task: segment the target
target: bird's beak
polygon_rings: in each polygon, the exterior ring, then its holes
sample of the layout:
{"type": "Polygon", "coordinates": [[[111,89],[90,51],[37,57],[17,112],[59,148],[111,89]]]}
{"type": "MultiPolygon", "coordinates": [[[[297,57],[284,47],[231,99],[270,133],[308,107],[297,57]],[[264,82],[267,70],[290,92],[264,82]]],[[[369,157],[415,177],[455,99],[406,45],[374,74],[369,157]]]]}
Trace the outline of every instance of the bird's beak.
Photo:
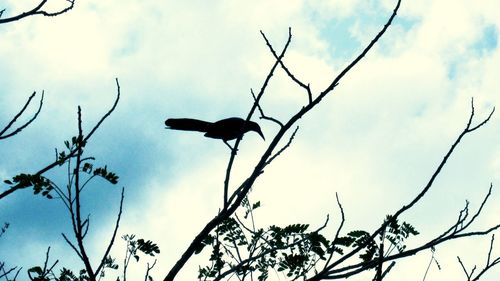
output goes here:
{"type": "Polygon", "coordinates": [[[257,130],[256,131],[263,139],[265,142],[265,138],[260,128],[257,130]]]}

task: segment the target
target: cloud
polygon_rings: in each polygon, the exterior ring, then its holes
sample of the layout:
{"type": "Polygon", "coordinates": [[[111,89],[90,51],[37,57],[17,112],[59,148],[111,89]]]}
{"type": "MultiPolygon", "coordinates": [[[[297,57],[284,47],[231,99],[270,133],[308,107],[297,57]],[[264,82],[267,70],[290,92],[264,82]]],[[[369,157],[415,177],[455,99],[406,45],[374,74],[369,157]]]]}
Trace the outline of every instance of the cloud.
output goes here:
{"type": "MultiPolygon", "coordinates": [[[[114,76],[120,78],[122,97],[116,111],[97,133],[88,151],[120,175],[120,185],[126,185],[126,206],[120,233],[134,233],[159,244],[162,251],[155,276],[162,276],[206,221],[215,215],[222,199],[222,184],[228,153],[224,144],[195,133],[164,131],[164,118],[190,116],[214,121],[232,115],[245,115],[252,102],[250,90],[258,91],[274,61],[258,31],[263,30],[278,51],[282,48],[290,25],[294,38],[284,61],[296,76],[309,83],[315,95],[325,88],[374,35],[389,15],[394,1],[363,3],[359,1],[277,2],[261,1],[249,3],[167,3],[123,1],[119,4],[82,2],[70,13],[53,19],[35,18],[0,28],[3,43],[0,48],[1,105],[21,105],[33,89],[46,91],[45,104],[39,119],[12,142],[0,144],[0,154],[14,160],[2,164],[1,170],[8,174],[25,167],[36,168],[53,158],[53,147],[76,133],[76,105],[82,105],[87,129],[108,109],[115,96],[114,76]],[[334,31],[328,30],[332,23],[337,25],[334,31]]],[[[424,184],[466,122],[470,111],[470,97],[475,97],[477,121],[485,117],[493,105],[500,104],[498,92],[499,54],[496,38],[499,24],[496,1],[477,3],[446,1],[405,1],[395,23],[377,46],[344,79],[314,112],[300,120],[298,134],[291,147],[269,167],[257,182],[251,196],[264,205],[256,214],[261,224],[311,222],[313,228],[322,224],[327,213],[331,214],[331,233],[338,223],[338,210],[333,196],[338,192],[348,218],[346,229],[376,228],[385,215],[410,200],[424,184]]],[[[424,237],[438,233],[454,219],[467,198],[477,206],[491,180],[498,180],[498,120],[495,116],[488,125],[466,139],[453,157],[429,196],[404,218],[418,227],[424,237]]],[[[262,101],[266,113],[284,118],[307,103],[307,95],[285,76],[281,70],[277,70],[262,101]]],[[[115,209],[107,206],[117,203],[117,188],[97,185],[90,192],[101,200],[88,203],[95,209],[89,242],[96,254],[109,236],[110,229],[100,227],[114,222],[115,209]]],[[[267,143],[252,135],[245,136],[236,164],[233,189],[247,175],[277,128],[264,120],[257,120],[263,127],[267,143]]],[[[429,280],[440,280],[456,276],[456,247],[450,245],[435,253],[444,270],[432,269],[429,280]]],[[[423,253],[410,262],[399,263],[390,278],[397,280],[413,277],[415,263],[424,271],[431,253],[423,253]]],[[[10,250],[27,241],[30,246],[38,240],[37,234],[29,234],[5,247],[10,250]]],[[[497,224],[493,202],[480,225],[497,224]]],[[[1,203],[9,208],[32,197],[28,193],[1,203]]],[[[27,215],[54,207],[40,204],[26,210],[12,209],[27,215]]],[[[197,260],[182,272],[183,278],[196,277],[197,260]]],[[[50,242],[58,253],[71,253],[71,249],[55,241],[50,242]]],[[[116,242],[115,256],[123,255],[123,242],[116,242]]],[[[460,244],[462,256],[472,249],[471,243],[460,244]]],[[[20,256],[11,261],[24,264],[32,262],[20,256]]],[[[12,113],[1,110],[0,115],[3,121],[12,113]]],[[[35,250],[43,256],[45,249],[42,245],[35,250]]],[[[47,217],[59,214],[47,211],[47,217]]],[[[52,226],[58,236],[59,226],[52,226]]]]}

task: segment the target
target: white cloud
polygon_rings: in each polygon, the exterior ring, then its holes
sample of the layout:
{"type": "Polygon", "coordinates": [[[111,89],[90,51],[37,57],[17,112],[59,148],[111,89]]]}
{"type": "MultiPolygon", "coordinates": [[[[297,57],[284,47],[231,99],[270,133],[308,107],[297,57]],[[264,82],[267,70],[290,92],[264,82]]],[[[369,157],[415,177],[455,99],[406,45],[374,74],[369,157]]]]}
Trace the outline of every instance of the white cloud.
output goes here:
{"type": "MultiPolygon", "coordinates": [[[[163,251],[155,274],[160,277],[177,258],[196,232],[216,213],[222,199],[221,187],[228,150],[220,141],[203,139],[200,134],[162,131],[162,118],[186,114],[212,120],[238,114],[243,115],[252,102],[248,88],[258,91],[273,61],[258,31],[262,29],[279,51],[285,40],[288,26],[292,26],[293,40],[284,61],[298,77],[310,83],[315,94],[324,89],[349,61],[327,52],[342,42],[328,42],[322,35],[323,21],[351,17],[361,9],[366,13],[372,6],[391,12],[394,0],[362,6],[359,1],[275,2],[264,1],[248,3],[223,2],[215,4],[179,2],[164,4],[149,0],[138,5],[133,1],[122,1],[119,6],[112,2],[80,3],[70,13],[53,19],[35,18],[0,28],[3,43],[0,47],[0,73],[10,81],[1,102],[20,104],[33,89],[46,89],[46,103],[39,122],[41,127],[55,125],[53,134],[64,136],[75,130],[65,116],[74,116],[76,104],[83,104],[86,120],[91,122],[106,110],[114,97],[114,77],[119,76],[122,87],[122,101],[103,133],[120,161],[128,163],[132,172],[139,167],[158,170],[159,175],[141,180],[142,186],[125,186],[132,191],[140,188],[141,198],[127,197],[122,233],[134,233],[158,243],[163,251]],[[119,151],[120,147],[139,150],[147,145],[153,160],[134,151],[119,151]]],[[[412,198],[424,183],[467,120],[470,96],[475,97],[478,120],[486,116],[492,105],[500,104],[498,75],[500,69],[498,48],[480,56],[470,48],[482,35],[484,26],[499,26],[498,2],[403,1],[400,16],[416,21],[409,30],[394,25],[381,41],[314,112],[300,120],[301,128],[292,146],[266,170],[255,186],[252,197],[264,204],[257,214],[261,223],[311,222],[314,227],[322,223],[328,212],[334,227],[339,217],[334,197],[338,191],[348,218],[346,228],[376,227],[384,216],[412,198]],[[450,79],[449,72],[454,62],[457,74],[450,79]]],[[[403,219],[416,223],[423,237],[443,230],[468,198],[477,205],[491,180],[498,181],[498,118],[494,117],[489,124],[466,139],[428,197],[403,219]]],[[[263,103],[266,113],[282,117],[308,102],[306,96],[279,69],[271,81],[263,103]]],[[[246,136],[237,163],[235,185],[246,175],[276,129],[273,125],[260,120],[267,140],[265,144],[253,135],[246,136]]],[[[437,255],[444,270],[433,269],[427,280],[442,280],[462,277],[456,262],[456,248],[472,251],[473,240],[438,250],[437,255]]],[[[388,280],[410,280],[417,267],[424,274],[430,253],[423,253],[410,262],[399,263],[388,280]]],[[[381,26],[360,21],[350,31],[361,42],[367,42],[381,26]]],[[[497,224],[495,197],[482,223],[497,224]]],[[[182,272],[183,280],[191,280],[198,265],[194,262],[182,272]]],[[[94,237],[108,237],[107,230],[98,230],[94,237]]],[[[51,130],[38,128],[34,135],[51,130]]],[[[479,249],[476,256],[486,253],[479,249]]]]}

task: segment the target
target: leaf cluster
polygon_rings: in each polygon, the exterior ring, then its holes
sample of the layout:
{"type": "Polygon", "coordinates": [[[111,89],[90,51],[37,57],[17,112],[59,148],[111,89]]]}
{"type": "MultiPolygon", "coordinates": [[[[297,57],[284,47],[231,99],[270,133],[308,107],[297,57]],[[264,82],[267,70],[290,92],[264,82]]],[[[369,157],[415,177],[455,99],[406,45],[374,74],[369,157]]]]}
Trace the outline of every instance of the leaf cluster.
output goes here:
{"type": "Polygon", "coordinates": [[[47,271],[43,269],[39,266],[35,266],[28,270],[28,275],[31,281],[86,281],[90,280],[90,279],[85,269],[79,270],[78,276],[74,274],[71,270],[63,267],[60,271],[58,275],[54,274],[51,269],[47,271]],[[34,274],[34,276],[31,275],[34,274]]]}
{"type": "MultiPolygon", "coordinates": [[[[380,257],[380,250],[384,243],[390,244],[383,252],[385,256],[395,249],[400,252],[404,251],[406,239],[419,234],[417,230],[410,224],[406,222],[400,223],[389,215],[385,220],[389,222],[383,236],[373,239],[368,231],[356,230],[348,232],[345,236],[341,236],[329,241],[321,232],[325,227],[311,231],[308,224],[293,224],[283,227],[272,225],[266,229],[262,228],[254,230],[246,226],[235,216],[225,220],[209,235],[203,241],[196,251],[197,255],[206,247],[210,247],[211,251],[209,259],[210,264],[199,268],[198,275],[198,280],[219,280],[230,274],[234,274],[243,279],[247,275],[256,275],[258,280],[267,280],[271,271],[282,273],[290,280],[297,280],[317,271],[316,267],[320,261],[324,262],[335,253],[342,256],[347,249],[361,248],[359,258],[366,264],[380,257]]],[[[260,203],[251,205],[246,201],[245,219],[251,217],[252,211],[260,206],[260,203]]]]}
{"type": "Polygon", "coordinates": [[[138,254],[138,250],[144,254],[155,257],[155,255],[160,253],[160,249],[159,246],[152,241],[150,240],[145,240],[141,238],[139,239],[135,239],[135,235],[133,234],[127,234],[122,236],[122,239],[126,241],[127,245],[127,252],[129,256],[133,256],[138,262],[140,258],[138,254]]]}
{"type": "Polygon", "coordinates": [[[30,174],[22,173],[13,177],[12,180],[5,180],[4,183],[13,186],[18,185],[22,188],[32,187],[35,195],[39,194],[51,200],[54,197],[50,193],[54,188],[53,183],[47,178],[41,175],[35,174],[30,174]]]}
{"type": "MultiPolygon", "coordinates": [[[[309,224],[293,224],[283,227],[272,225],[267,228],[251,229],[245,225],[235,216],[222,221],[214,231],[204,239],[196,250],[197,255],[206,247],[211,247],[211,252],[209,260],[210,265],[200,267],[198,276],[199,280],[218,280],[229,274],[235,274],[243,278],[248,275],[257,275],[257,280],[267,280],[270,270],[283,273],[289,278],[294,280],[306,275],[308,271],[312,269],[319,260],[325,260],[330,242],[318,231],[309,231],[309,224]]],[[[246,199],[243,205],[245,209],[244,218],[253,220],[252,211],[261,206],[259,202],[251,204],[246,199]]]]}

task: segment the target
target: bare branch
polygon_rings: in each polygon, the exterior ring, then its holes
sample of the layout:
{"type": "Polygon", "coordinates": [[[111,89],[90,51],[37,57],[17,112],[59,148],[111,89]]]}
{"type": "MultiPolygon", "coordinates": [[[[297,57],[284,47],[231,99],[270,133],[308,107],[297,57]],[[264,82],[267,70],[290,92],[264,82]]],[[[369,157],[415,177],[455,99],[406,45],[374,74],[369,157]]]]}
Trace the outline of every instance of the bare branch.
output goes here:
{"type": "MultiPolygon", "coordinates": [[[[279,60],[282,68],[291,79],[302,88],[306,90],[308,97],[309,103],[313,102],[312,101],[312,94],[309,83],[307,85],[295,77],[285,65],[282,60],[279,60]]],[[[278,60],[278,57],[274,49],[265,35],[262,31],[260,32],[264,39],[267,45],[274,57],[278,60]]],[[[291,37],[291,30],[289,27],[289,33],[291,37]]]]}
{"type": "Polygon", "coordinates": [[[397,4],[393,11],[393,13],[387,22],[382,29],[372,40],[365,48],[358,57],[355,58],[331,83],[313,102],[315,104],[319,103],[323,97],[324,97],[337,86],[342,78],[359,62],[378,41],[386,31],[388,27],[392,24],[392,22],[396,15],[401,3],[401,0],[398,0],[397,4]]]}
{"type": "Polygon", "coordinates": [[[148,281],[149,273],[151,269],[153,269],[156,264],[157,260],[155,259],[153,264],[150,266],[148,262],[147,264],[147,268],[144,281],[148,281]]]}
{"type": "MultiPolygon", "coordinates": [[[[490,185],[487,195],[484,198],[480,206],[477,211],[474,215],[469,221],[469,222],[465,224],[462,228],[464,229],[470,226],[480,214],[488,199],[491,196],[493,185],[491,182],[490,185]]],[[[465,219],[467,217],[464,217],[464,221],[465,219]]]]}
{"type": "Polygon", "coordinates": [[[88,135],[84,138],[84,142],[88,142],[86,141],[91,137],[104,121],[106,119],[110,116],[110,115],[115,109],[118,103],[120,98],[121,92],[120,86],[118,78],[115,78],[116,85],[117,91],[117,95],[113,105],[112,106],[108,111],[109,112],[105,113],[97,123],[91,130],[88,135]]]}
{"type": "MultiPolygon", "coordinates": [[[[4,262],[0,263],[0,270],[4,271],[0,274],[0,278],[6,277],[12,272],[15,270],[16,270],[17,266],[15,267],[13,267],[7,270],[4,269],[4,263],[2,263],[4,262]]],[[[7,280],[9,280],[8,278],[7,280]]]]}
{"type": "MultiPolygon", "coordinates": [[[[266,116],[264,113],[262,108],[259,103],[257,103],[257,107],[261,115],[260,119],[261,118],[262,119],[271,121],[277,124],[281,127],[283,127],[284,126],[282,122],[272,117],[266,116]]],[[[253,89],[251,89],[251,93],[254,100],[255,101],[257,101],[257,99],[253,91],[253,89]]]]}
{"type": "Polygon", "coordinates": [[[469,274],[464,265],[459,256],[457,256],[458,261],[466,276],[467,276],[467,280],[470,281],[472,273],[470,274],[469,274]]]}
{"type": "Polygon", "coordinates": [[[72,249],[76,252],[80,259],[84,259],[83,258],[81,254],[77,248],[76,247],[67,237],[64,233],[61,233],[61,234],[66,242],[69,244],[72,249]]]}
{"type": "MultiPolygon", "coordinates": [[[[114,243],[119,225],[123,208],[124,192],[124,188],[122,188],[120,203],[118,217],[117,215],[117,220],[115,224],[115,228],[110,242],[104,254],[100,264],[97,268],[95,272],[95,276],[97,276],[103,268],[104,264],[105,264],[105,260],[108,256],[114,243]]],[[[149,273],[149,269],[148,267],[148,271],[149,273]]]]}
{"type": "Polygon", "coordinates": [[[423,281],[425,281],[431,265],[432,265],[432,262],[435,261],[439,269],[440,269],[439,263],[437,261],[434,256],[435,254],[435,249],[436,248],[432,247],[430,248],[432,253],[431,258],[425,272],[423,277],[423,281]]]}
{"type": "Polygon", "coordinates": [[[488,122],[492,116],[495,111],[495,107],[494,106],[488,117],[481,122],[477,125],[471,128],[470,129],[471,124],[474,114],[474,107],[473,98],[471,98],[471,113],[467,126],[467,131],[470,132],[471,132],[479,128],[488,122]]]}
{"type": "Polygon", "coordinates": [[[49,17],[52,17],[60,15],[67,12],[73,8],[74,6],[75,0],[68,0],[66,1],[70,4],[69,5],[62,9],[54,12],[50,12],[43,10],[43,9],[46,3],[47,5],[48,0],[42,0],[38,5],[31,10],[22,13],[18,15],[6,18],[1,18],[5,9],[1,10],[0,13],[0,24],[3,24],[12,22],[20,20],[27,17],[37,15],[41,15],[49,17]]]}
{"type": "Polygon", "coordinates": [[[37,111],[31,119],[24,124],[20,126],[12,132],[8,134],[4,135],[7,130],[11,127],[24,112],[36,94],[36,92],[33,92],[33,93],[28,99],[21,110],[14,117],[5,128],[1,131],[0,132],[0,140],[8,138],[13,136],[19,133],[20,132],[34,121],[38,116],[41,110],[43,103],[44,93],[42,90],[42,94],[37,111]]]}
{"type": "Polygon", "coordinates": [[[338,206],[341,213],[341,221],[339,226],[337,229],[334,239],[333,239],[330,251],[330,255],[327,260],[327,261],[324,266],[323,271],[328,266],[332,258],[334,253],[335,253],[334,249],[335,245],[335,242],[338,241],[341,229],[342,229],[345,221],[345,216],[344,211],[339,199],[338,194],[337,192],[335,193],[336,197],[336,201],[338,206]]]}
{"type": "MultiPolygon", "coordinates": [[[[254,102],[247,116],[246,121],[249,121],[253,114],[259,103],[260,99],[264,93],[271,78],[274,74],[274,72],[279,63],[284,56],[289,45],[291,41],[291,32],[289,32],[288,39],[278,59],[274,64],[268,74],[261,88],[259,93],[255,99],[254,97],[254,102]]],[[[229,183],[232,168],[238,147],[242,136],[236,139],[228,164],[226,172],[226,176],[224,182],[224,209],[227,209],[229,205],[228,197],[229,183]]]]}
{"type": "Polygon", "coordinates": [[[298,125],[290,137],[286,145],[285,145],[277,152],[272,156],[269,159],[266,163],[266,165],[268,165],[276,158],[288,148],[291,144],[299,128],[299,126],[298,125]]]}

